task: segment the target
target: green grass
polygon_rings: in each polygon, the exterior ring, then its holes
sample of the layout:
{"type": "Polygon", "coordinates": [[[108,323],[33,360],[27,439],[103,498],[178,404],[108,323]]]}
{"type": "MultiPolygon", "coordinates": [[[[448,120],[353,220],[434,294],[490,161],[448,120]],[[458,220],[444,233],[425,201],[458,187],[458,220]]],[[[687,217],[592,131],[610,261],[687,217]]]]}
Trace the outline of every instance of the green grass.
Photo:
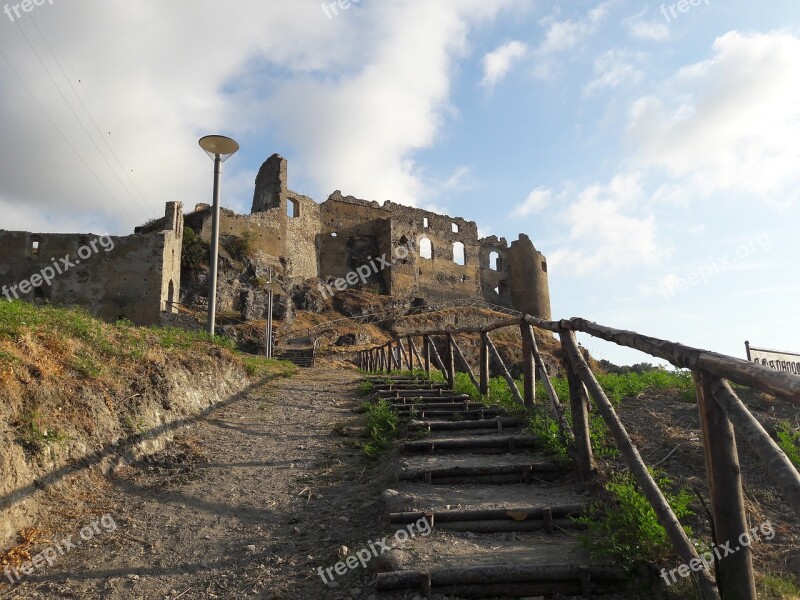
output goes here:
{"type": "Polygon", "coordinates": [[[383,399],[375,403],[365,403],[364,407],[367,418],[366,432],[369,440],[364,446],[365,453],[372,458],[376,458],[389,448],[390,444],[397,435],[400,419],[387,400],[383,399]]]}
{"type": "MultiPolygon", "coordinates": [[[[641,563],[656,564],[672,555],[673,549],[665,530],[659,523],[653,508],[639,489],[631,473],[614,474],[604,486],[608,497],[589,506],[587,514],[575,520],[588,526],[587,531],[579,535],[580,542],[596,558],[613,560],[629,568],[641,563]]],[[[694,514],[689,507],[693,498],[688,490],[673,491],[671,481],[664,476],[651,472],[679,520],[694,514]]],[[[692,535],[691,528],[684,526],[688,535],[692,535]]]]}
{"type": "Polygon", "coordinates": [[[267,359],[261,356],[248,355],[237,353],[242,361],[247,375],[253,378],[268,378],[272,379],[292,377],[297,372],[298,368],[295,364],[289,361],[272,359],[267,359]]]}
{"type": "Polygon", "coordinates": [[[375,386],[373,382],[369,381],[363,381],[359,384],[358,391],[359,396],[367,396],[371,394],[374,390],[375,386]]]}
{"type": "Polygon", "coordinates": [[[800,430],[793,428],[791,423],[787,421],[781,421],[778,425],[777,430],[778,444],[796,468],[800,469],[800,430]]]}
{"type": "Polygon", "coordinates": [[[23,445],[29,449],[34,450],[40,449],[43,444],[52,443],[62,443],[70,439],[67,435],[48,423],[42,414],[34,410],[25,413],[21,418],[18,433],[19,438],[23,445]]]}
{"type": "Polygon", "coordinates": [[[613,404],[618,405],[624,398],[634,398],[642,393],[656,389],[663,390],[673,390],[680,393],[682,399],[694,401],[694,385],[691,371],[679,370],[670,371],[657,369],[641,373],[632,372],[624,374],[604,374],[596,377],[613,404]]]}
{"type": "Polygon", "coordinates": [[[764,600],[795,600],[800,597],[800,587],[789,579],[775,575],[766,574],[757,577],[756,585],[759,599],[764,600]]]}

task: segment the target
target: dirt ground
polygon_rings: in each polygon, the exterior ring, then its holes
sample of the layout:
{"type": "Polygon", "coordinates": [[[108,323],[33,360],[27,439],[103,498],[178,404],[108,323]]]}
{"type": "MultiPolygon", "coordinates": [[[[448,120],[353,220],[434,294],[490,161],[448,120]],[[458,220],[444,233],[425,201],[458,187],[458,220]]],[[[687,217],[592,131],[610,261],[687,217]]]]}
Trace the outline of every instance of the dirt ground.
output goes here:
{"type": "Polygon", "coordinates": [[[80,529],[88,525],[87,540],[11,586],[6,574],[0,589],[1,599],[79,598],[122,599],[215,599],[230,598],[319,599],[369,598],[372,574],[358,567],[325,586],[316,572],[335,565],[343,553],[354,552],[387,535],[378,511],[379,494],[387,486],[378,467],[354,443],[363,419],[356,411],[362,401],[356,394],[358,374],[352,370],[320,368],[300,371],[295,377],[258,386],[246,397],[222,408],[183,430],[165,451],[133,466],[121,468],[111,480],[83,484],[89,510],[71,511],[65,506],[65,515],[30,552],[32,556],[71,534],[73,542],[81,540],[80,529]]]}

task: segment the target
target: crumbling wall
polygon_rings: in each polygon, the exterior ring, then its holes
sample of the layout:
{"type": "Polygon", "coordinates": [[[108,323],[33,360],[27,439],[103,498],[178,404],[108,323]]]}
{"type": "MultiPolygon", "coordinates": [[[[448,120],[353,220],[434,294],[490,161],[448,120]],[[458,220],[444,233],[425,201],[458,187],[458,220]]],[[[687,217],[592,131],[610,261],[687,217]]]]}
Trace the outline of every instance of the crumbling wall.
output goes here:
{"type": "Polygon", "coordinates": [[[484,300],[493,304],[513,308],[514,304],[509,283],[511,279],[510,264],[508,256],[508,245],[506,239],[492,236],[480,240],[479,258],[480,266],[481,294],[484,300]]]}
{"type": "Polygon", "coordinates": [[[480,297],[480,278],[479,249],[477,225],[460,217],[452,217],[387,201],[382,206],[392,214],[392,244],[394,248],[409,242],[413,250],[405,263],[401,262],[392,269],[391,294],[414,295],[422,297],[449,298],[480,297]],[[455,244],[463,245],[464,265],[456,264],[455,259],[455,244]],[[431,246],[431,258],[424,257],[426,244],[431,246]]]}
{"type": "Polygon", "coordinates": [[[546,257],[537,250],[527,235],[521,233],[518,240],[512,242],[508,254],[510,265],[510,285],[514,308],[527,314],[548,320],[552,318],[546,257]]]}
{"type": "Polygon", "coordinates": [[[49,302],[59,305],[78,305],[107,321],[126,318],[138,324],[158,324],[162,310],[174,310],[168,302],[177,300],[180,283],[180,264],[183,225],[182,204],[173,201],[166,205],[166,228],[159,232],[120,237],[89,234],[36,234],[29,232],[0,231],[0,284],[4,299],[19,299],[38,303],[49,302]]]}
{"type": "MultiPolygon", "coordinates": [[[[364,265],[370,265],[372,260],[384,255],[387,250],[385,241],[391,229],[389,221],[391,215],[380,207],[378,203],[360,200],[350,196],[344,197],[337,190],[320,207],[321,228],[318,241],[319,251],[319,276],[325,279],[342,277],[364,265]]],[[[383,292],[389,292],[387,276],[382,270],[372,269],[366,287],[376,286],[383,292]]]]}

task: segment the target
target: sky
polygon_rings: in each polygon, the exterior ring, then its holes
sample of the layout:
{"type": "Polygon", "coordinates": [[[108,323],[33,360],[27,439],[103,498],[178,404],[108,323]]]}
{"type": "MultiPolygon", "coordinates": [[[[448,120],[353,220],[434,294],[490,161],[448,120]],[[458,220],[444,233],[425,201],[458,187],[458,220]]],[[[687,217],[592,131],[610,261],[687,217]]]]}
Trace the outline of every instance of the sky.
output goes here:
{"type": "MultiPolygon", "coordinates": [[[[223,206],[249,213],[255,176],[261,163],[275,151],[289,160],[289,187],[323,202],[334,190],[371,200],[392,200],[476,221],[481,234],[515,239],[525,232],[548,258],[553,318],[582,317],[608,325],[744,358],[744,340],[761,347],[800,352],[800,268],[800,7],[795,0],[687,0],[683,2],[500,0],[221,1],[201,0],[35,0],[37,5],[4,4],[0,18],[0,229],[128,235],[136,225],[163,214],[164,202],[178,200],[188,208],[211,199],[212,163],[196,143],[206,133],[235,137],[242,149],[223,168],[223,206]]],[[[655,360],[643,354],[580,336],[594,356],[622,364],[655,360]]]]}

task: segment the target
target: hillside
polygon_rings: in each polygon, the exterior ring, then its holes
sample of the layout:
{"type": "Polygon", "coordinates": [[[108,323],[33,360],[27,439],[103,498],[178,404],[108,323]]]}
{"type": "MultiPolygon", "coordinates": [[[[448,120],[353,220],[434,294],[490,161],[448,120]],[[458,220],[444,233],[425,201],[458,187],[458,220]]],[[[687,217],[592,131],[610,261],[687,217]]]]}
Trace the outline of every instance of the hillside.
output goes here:
{"type": "Polygon", "coordinates": [[[28,304],[0,302],[0,493],[0,549],[14,545],[19,532],[29,527],[45,529],[50,518],[64,511],[80,513],[92,488],[102,484],[102,475],[122,463],[163,448],[180,428],[209,408],[234,397],[256,380],[292,374],[295,366],[239,354],[228,341],[171,328],[137,328],[126,322],[108,325],[79,310],[37,307],[28,304]]]}

